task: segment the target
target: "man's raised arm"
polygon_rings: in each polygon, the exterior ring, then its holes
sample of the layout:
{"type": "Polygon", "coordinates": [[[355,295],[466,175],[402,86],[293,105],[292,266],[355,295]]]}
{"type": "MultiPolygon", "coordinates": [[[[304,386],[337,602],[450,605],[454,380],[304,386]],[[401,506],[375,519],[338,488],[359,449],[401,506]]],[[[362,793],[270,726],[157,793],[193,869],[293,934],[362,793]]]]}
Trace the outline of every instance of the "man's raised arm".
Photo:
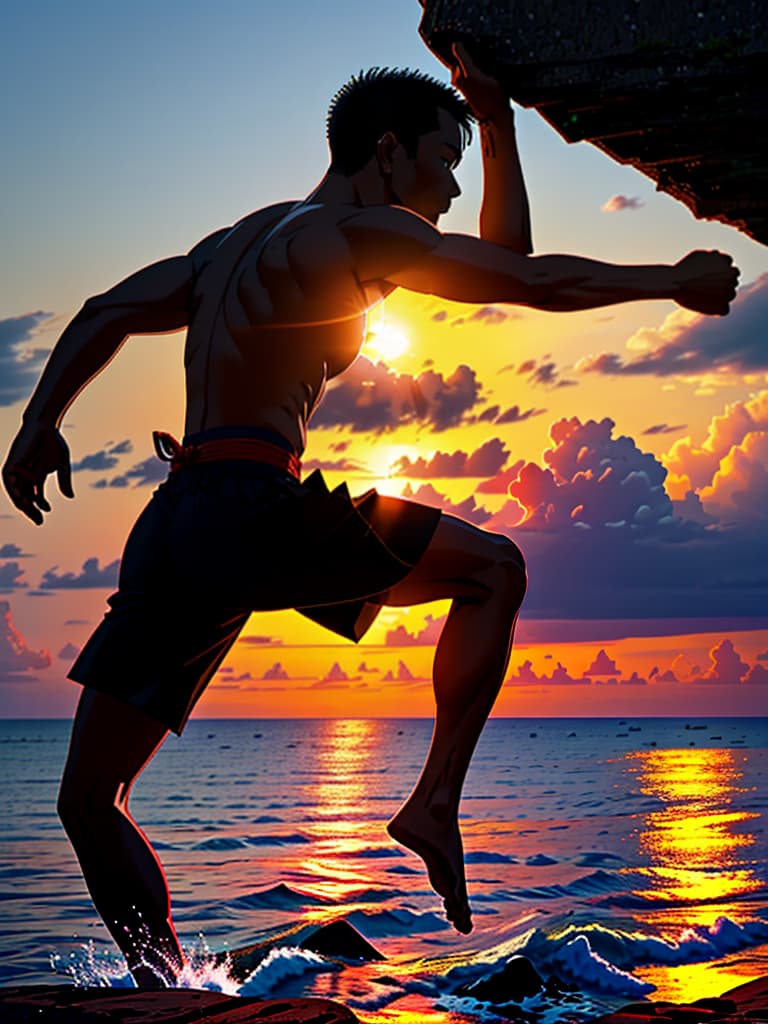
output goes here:
{"type": "Polygon", "coordinates": [[[533,251],[528,197],[517,147],[515,124],[515,114],[503,89],[497,81],[480,70],[463,44],[454,44],[453,53],[456,62],[452,70],[452,84],[462,92],[477,120],[482,151],[483,193],[479,224],[481,238],[526,256],[533,251]]]}
{"type": "Polygon", "coordinates": [[[164,260],[138,271],[106,292],[89,299],[65,329],[52,351],[39,382],[23,414],[22,426],[11,447],[3,471],[3,481],[12,501],[26,516],[39,525],[50,507],[44,496],[43,485],[48,474],[56,472],[60,489],[67,497],[73,497],[68,447],[58,429],[67,409],[89,381],[107,365],[130,334],[173,332],[187,325],[196,273],[196,261],[191,254],[164,260]]]}

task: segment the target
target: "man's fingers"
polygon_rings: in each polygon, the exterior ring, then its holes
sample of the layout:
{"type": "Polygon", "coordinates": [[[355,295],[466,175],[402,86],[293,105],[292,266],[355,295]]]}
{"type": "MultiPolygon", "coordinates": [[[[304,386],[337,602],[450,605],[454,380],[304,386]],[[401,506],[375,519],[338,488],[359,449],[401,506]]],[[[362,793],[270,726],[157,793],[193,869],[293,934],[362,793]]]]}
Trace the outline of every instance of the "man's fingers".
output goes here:
{"type": "Polygon", "coordinates": [[[468,77],[470,69],[474,67],[473,63],[470,56],[463,43],[454,43],[452,47],[452,52],[457,62],[459,70],[464,77],[468,77]]]}
{"type": "Polygon", "coordinates": [[[6,484],[8,493],[14,506],[37,525],[41,525],[43,521],[42,513],[35,505],[33,495],[33,487],[29,481],[20,479],[10,472],[6,475],[6,484]]]}
{"type": "Polygon", "coordinates": [[[40,482],[35,488],[34,501],[43,512],[51,512],[51,507],[44,495],[44,482],[40,482]]]}
{"type": "Polygon", "coordinates": [[[66,463],[62,463],[57,469],[57,480],[59,489],[62,494],[69,498],[74,498],[74,493],[72,483],[71,465],[67,459],[66,463]]]}

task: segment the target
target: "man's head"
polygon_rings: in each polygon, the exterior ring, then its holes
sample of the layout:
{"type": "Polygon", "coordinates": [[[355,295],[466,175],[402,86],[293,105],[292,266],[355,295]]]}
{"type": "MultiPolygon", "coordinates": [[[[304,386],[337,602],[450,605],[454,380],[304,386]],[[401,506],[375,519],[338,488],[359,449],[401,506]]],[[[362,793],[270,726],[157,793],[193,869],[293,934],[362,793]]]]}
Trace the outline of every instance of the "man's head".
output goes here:
{"type": "Polygon", "coordinates": [[[328,112],[327,131],[331,157],[330,171],[349,177],[358,174],[375,159],[380,173],[387,181],[391,201],[411,208],[434,221],[460,191],[451,172],[460,159],[464,147],[471,139],[472,116],[468,105],[454,89],[420,72],[375,68],[351,78],[333,98],[328,112]]]}

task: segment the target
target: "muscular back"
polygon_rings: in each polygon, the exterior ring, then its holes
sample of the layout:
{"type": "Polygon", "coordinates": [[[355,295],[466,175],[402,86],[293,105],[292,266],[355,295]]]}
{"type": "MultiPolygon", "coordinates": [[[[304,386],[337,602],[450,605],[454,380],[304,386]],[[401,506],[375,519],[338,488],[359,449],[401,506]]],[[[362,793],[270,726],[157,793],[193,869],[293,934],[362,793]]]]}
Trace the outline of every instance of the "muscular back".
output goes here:
{"type": "Polygon", "coordinates": [[[213,236],[191,253],[198,267],[185,354],[187,393],[186,433],[220,425],[254,425],[270,427],[287,437],[300,450],[304,448],[306,422],[322,396],[326,382],[347,368],[357,355],[365,335],[365,311],[387,288],[365,287],[360,281],[353,252],[341,224],[360,211],[323,206],[283,204],[250,215],[229,231],[213,236]]]}

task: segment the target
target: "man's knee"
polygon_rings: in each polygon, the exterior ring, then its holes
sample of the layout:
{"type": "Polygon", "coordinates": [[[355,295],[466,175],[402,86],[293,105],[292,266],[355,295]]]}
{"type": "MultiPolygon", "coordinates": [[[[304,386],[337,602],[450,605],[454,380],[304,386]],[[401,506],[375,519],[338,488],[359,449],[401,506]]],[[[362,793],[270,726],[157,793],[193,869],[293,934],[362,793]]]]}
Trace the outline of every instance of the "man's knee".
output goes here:
{"type": "Polygon", "coordinates": [[[527,576],[525,559],[519,547],[509,538],[500,534],[489,534],[492,547],[495,572],[502,578],[505,589],[509,592],[512,599],[518,603],[522,603],[527,587],[527,576]]]}
{"type": "Polygon", "coordinates": [[[83,782],[65,774],[58,796],[57,811],[66,832],[71,838],[84,833],[95,827],[107,817],[119,812],[116,806],[116,795],[113,789],[104,786],[95,781],[83,782]]]}

